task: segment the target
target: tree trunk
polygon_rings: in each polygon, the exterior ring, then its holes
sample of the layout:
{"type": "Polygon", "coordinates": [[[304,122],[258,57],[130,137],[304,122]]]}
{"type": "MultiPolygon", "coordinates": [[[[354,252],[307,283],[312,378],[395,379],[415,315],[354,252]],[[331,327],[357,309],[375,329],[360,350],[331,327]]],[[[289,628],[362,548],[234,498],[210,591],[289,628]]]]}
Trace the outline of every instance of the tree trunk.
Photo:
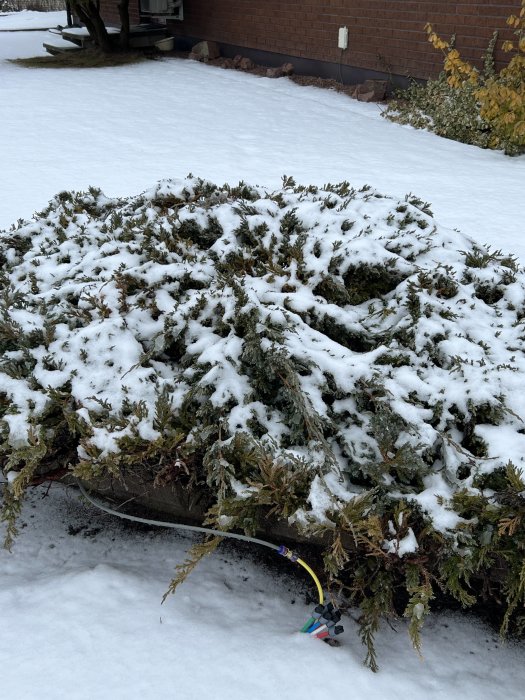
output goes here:
{"type": "Polygon", "coordinates": [[[87,29],[91,38],[95,43],[103,52],[108,53],[112,52],[112,46],[104,23],[100,15],[97,5],[91,0],[72,0],[71,5],[87,29]]]}
{"type": "Polygon", "coordinates": [[[120,48],[123,50],[129,50],[130,30],[129,7],[129,0],[119,0],[118,7],[119,15],[121,23],[120,40],[120,48]]]}
{"type": "Polygon", "coordinates": [[[83,6],[79,3],[71,3],[75,13],[80,21],[85,25],[88,31],[91,38],[95,39],[95,29],[89,17],[84,10],[83,6]]]}
{"type": "Polygon", "coordinates": [[[66,3],[66,8],[67,24],[68,28],[73,26],[73,16],[71,8],[71,4],[68,0],[66,3]]]}

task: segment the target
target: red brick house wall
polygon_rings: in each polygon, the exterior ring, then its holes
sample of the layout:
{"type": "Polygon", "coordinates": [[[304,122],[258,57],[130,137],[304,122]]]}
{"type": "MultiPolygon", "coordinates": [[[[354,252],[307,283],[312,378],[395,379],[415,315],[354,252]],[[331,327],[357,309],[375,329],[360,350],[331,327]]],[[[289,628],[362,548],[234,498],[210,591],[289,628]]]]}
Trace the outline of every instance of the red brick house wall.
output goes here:
{"type": "MultiPolygon", "coordinates": [[[[441,56],[427,42],[424,27],[430,21],[444,39],[456,34],[456,45],[464,58],[478,63],[495,29],[501,30],[501,36],[510,36],[504,19],[519,9],[519,1],[465,0],[458,2],[425,0],[184,0],[184,21],[170,23],[170,32],[183,38],[215,40],[221,44],[306,59],[392,74],[425,78],[436,75],[441,65],[441,56]],[[343,52],[336,46],[339,26],[347,26],[349,31],[348,49],[343,52]]],[[[110,18],[109,6],[113,3],[112,16],[116,13],[116,0],[102,0],[102,7],[107,6],[106,18],[110,18]]]]}
{"type": "MultiPolygon", "coordinates": [[[[120,26],[120,19],[118,9],[118,0],[99,0],[99,5],[102,16],[105,22],[110,25],[120,26]]],[[[129,5],[130,24],[135,25],[140,23],[139,3],[138,0],[130,0],[129,5]]]]}

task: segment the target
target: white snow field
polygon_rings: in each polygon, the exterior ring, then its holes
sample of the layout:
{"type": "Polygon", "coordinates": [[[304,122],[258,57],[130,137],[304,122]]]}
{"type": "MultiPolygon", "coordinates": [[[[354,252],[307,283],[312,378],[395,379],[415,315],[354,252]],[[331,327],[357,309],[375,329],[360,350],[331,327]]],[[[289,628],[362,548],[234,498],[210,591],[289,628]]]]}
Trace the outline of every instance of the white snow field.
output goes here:
{"type": "MultiPolygon", "coordinates": [[[[377,105],[359,103],[335,92],[299,86],[286,79],[273,80],[178,59],[169,59],[115,68],[72,70],[30,70],[1,61],[0,140],[2,206],[0,212],[0,226],[5,226],[42,208],[56,192],[66,189],[85,189],[90,185],[98,186],[109,196],[129,196],[152,186],[159,178],[187,176],[188,172],[220,184],[242,180],[254,185],[277,186],[285,172],[302,184],[318,184],[348,180],[355,188],[367,183],[385,194],[403,196],[411,191],[430,203],[438,222],[525,258],[523,207],[525,179],[525,157],[511,159],[498,152],[484,151],[385,121],[377,105]]],[[[1,29],[17,26],[13,15],[0,18],[0,58],[43,54],[44,32],[2,33],[1,29]]],[[[65,23],[65,13],[49,13],[48,26],[65,23]]],[[[41,16],[30,21],[29,13],[21,13],[19,26],[42,23],[41,16]]]]}
{"type": "MultiPolygon", "coordinates": [[[[468,615],[433,614],[424,629],[423,661],[411,649],[404,620],[383,626],[376,642],[381,670],[375,675],[361,665],[364,654],[354,619],[345,615],[342,645],[335,649],[298,632],[312,608],[304,602],[312,582],[283,558],[259,560],[257,549],[222,544],[161,607],[161,599],[175,568],[194,540],[169,531],[134,528],[99,512],[79,498],[76,490],[57,486],[34,489],[24,507],[21,530],[12,554],[0,550],[0,700],[172,700],[252,700],[338,697],[359,700],[455,700],[513,700],[522,697],[525,680],[525,643],[501,643],[497,634],[468,615]]],[[[117,68],[82,70],[30,70],[5,62],[4,58],[39,54],[46,33],[3,31],[65,24],[65,13],[21,13],[0,16],[0,229],[42,208],[58,190],[100,186],[109,196],[135,194],[165,177],[182,177],[190,172],[218,183],[244,181],[274,187],[284,173],[307,185],[348,180],[357,187],[367,183],[387,194],[403,196],[410,191],[431,202],[437,222],[525,258],[524,215],[525,157],[512,159],[385,122],[374,105],[360,104],[335,93],[170,59],[117,68]]]]}
{"type": "Polygon", "coordinates": [[[276,556],[271,571],[257,560],[258,552],[221,545],[161,607],[161,600],[176,564],[181,562],[193,539],[178,536],[169,530],[137,531],[79,501],[76,491],[54,485],[46,498],[46,488],[34,489],[24,511],[23,528],[11,555],[1,552],[0,595],[0,684],[2,700],[172,700],[234,700],[350,698],[354,700],[455,700],[519,700],[525,680],[524,645],[502,644],[497,635],[472,619],[450,614],[432,615],[424,631],[424,660],[420,660],[410,646],[404,620],[384,627],[376,642],[381,669],[376,675],[362,666],[363,650],[354,620],[345,615],[341,648],[332,648],[297,631],[309,616],[312,607],[304,604],[304,594],[312,585],[288,561],[276,556]]]}

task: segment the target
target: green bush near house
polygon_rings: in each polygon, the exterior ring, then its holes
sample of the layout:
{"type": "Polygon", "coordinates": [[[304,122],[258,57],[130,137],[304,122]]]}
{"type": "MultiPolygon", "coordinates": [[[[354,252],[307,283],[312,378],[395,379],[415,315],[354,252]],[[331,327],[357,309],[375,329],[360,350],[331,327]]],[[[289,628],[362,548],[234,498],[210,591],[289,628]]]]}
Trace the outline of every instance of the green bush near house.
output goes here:
{"type": "Polygon", "coordinates": [[[503,41],[503,50],[509,54],[509,62],[500,71],[496,71],[493,56],[498,34],[495,32],[484,57],[483,70],[479,70],[463,60],[454,46],[454,41],[446,42],[435,33],[431,25],[426,27],[429,40],[436,49],[442,51],[444,58],[444,70],[436,80],[429,80],[426,84],[414,83],[389,104],[383,115],[392,121],[430,130],[441,136],[484,148],[501,149],[508,155],[518,155],[525,152],[525,0],[522,0],[519,15],[507,18],[507,24],[514,29],[515,41],[503,41]]]}

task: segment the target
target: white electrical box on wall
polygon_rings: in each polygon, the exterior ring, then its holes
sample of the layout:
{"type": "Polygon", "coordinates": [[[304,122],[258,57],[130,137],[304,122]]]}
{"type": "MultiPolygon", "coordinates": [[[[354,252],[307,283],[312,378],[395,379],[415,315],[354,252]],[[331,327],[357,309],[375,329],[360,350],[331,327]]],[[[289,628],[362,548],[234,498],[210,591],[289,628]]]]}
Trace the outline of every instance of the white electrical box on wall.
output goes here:
{"type": "Polygon", "coordinates": [[[344,26],[339,28],[338,37],[338,48],[343,49],[343,50],[348,48],[348,27],[344,26]]]}

